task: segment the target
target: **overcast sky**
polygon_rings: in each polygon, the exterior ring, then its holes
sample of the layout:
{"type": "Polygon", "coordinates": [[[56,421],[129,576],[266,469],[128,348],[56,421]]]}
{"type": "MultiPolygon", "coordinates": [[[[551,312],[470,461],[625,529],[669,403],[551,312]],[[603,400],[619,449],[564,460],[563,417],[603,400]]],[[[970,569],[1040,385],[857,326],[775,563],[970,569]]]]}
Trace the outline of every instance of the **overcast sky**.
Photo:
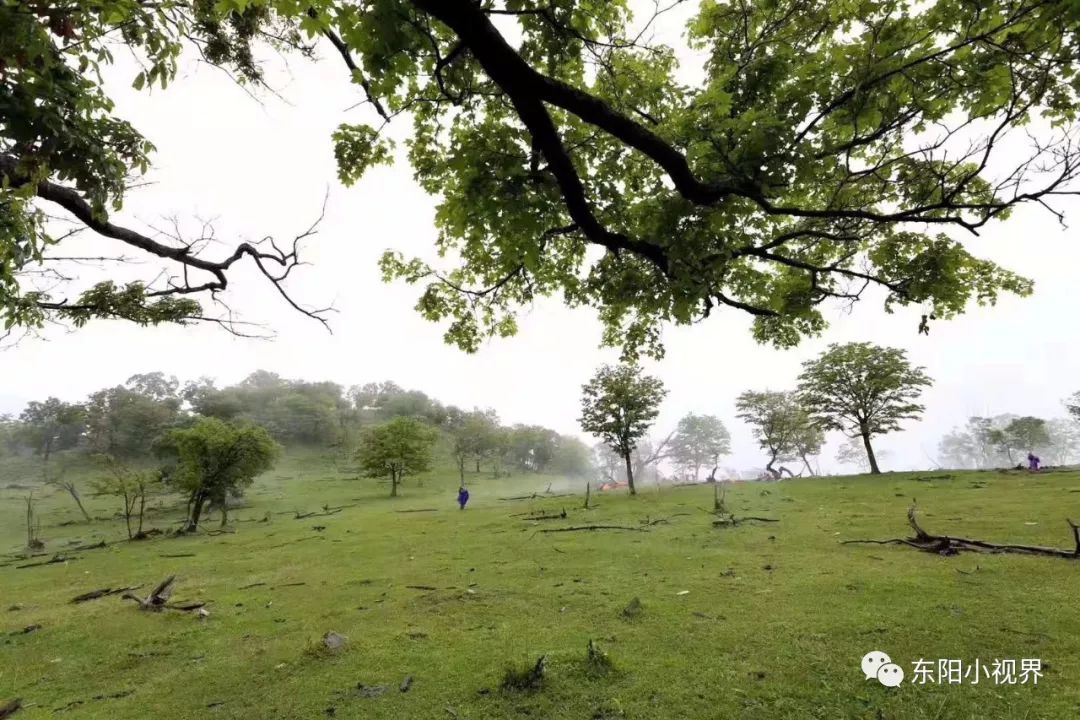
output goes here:
{"type": "MultiPolygon", "coordinates": [[[[616,360],[616,351],[599,349],[600,327],[591,309],[568,310],[555,300],[538,303],[521,318],[518,337],[488,342],[475,356],[442,344],[443,328],[420,319],[413,309],[419,288],[381,282],[376,259],[387,248],[432,257],[434,200],[417,187],[405,162],[371,171],[361,183],[347,190],[336,182],[330,135],[339,122],[369,119],[364,108],[347,111],[358,99],[339,65],[327,57],[318,65],[295,60],[272,80],[283,99],[264,94],[259,105],[216,69],[191,65],[167,91],[137,94],[125,88],[129,69],[114,74],[118,110],[157,146],[151,178],[156,184],[133,192],[118,219],[141,227],[165,225],[164,217],[213,218],[223,245],[206,252],[216,257],[228,253],[227,245],[268,235],[287,240],[311,223],[329,190],[328,212],[319,234],[303,246],[311,266],[300,269],[289,286],[295,298],[313,307],[333,303],[332,333],[289,309],[257,275],[245,272],[231,275],[230,304],[248,320],[266,323],[278,334],[274,341],[236,339],[216,327],[142,328],[102,320],[74,333],[53,331],[0,353],[0,411],[17,412],[25,401],[52,395],[74,401],[101,387],[118,384],[135,373],[160,370],[186,380],[207,374],[231,384],[259,367],[285,376],[352,384],[389,379],[452,404],[495,408],[504,421],[540,424],[577,435],[580,387],[601,363],[616,360]]],[[[1061,398],[1080,388],[1080,297],[1076,283],[1080,253],[1074,234],[1046,212],[1028,207],[966,242],[972,251],[1037,280],[1033,298],[1004,298],[996,308],[975,308],[958,320],[932,324],[930,337],[915,334],[920,312],[914,308],[886,315],[878,302],[862,302],[850,313],[838,306],[827,311],[832,325],[823,337],[786,352],[754,344],[747,316],[726,308],[693,328],[670,329],[666,334],[667,358],[647,365],[670,389],[656,430],[664,435],[686,411],[717,414],[729,425],[733,439],[732,466],[746,468],[764,465],[748,428],[734,419],[734,399],[742,390],[791,388],[801,364],[831,342],[862,340],[904,348],[936,381],[925,397],[926,417],[903,433],[880,439],[884,470],[928,466],[941,434],[974,414],[1018,413],[1049,417],[1063,416],[1061,398]]],[[[834,436],[821,464],[830,470],[839,438],[834,436]]],[[[82,248],[110,252],[110,244],[86,239],[82,248]]],[[[1080,219],[1080,203],[1062,205],[1080,219]]],[[[139,270],[153,275],[153,261],[139,270]]]]}

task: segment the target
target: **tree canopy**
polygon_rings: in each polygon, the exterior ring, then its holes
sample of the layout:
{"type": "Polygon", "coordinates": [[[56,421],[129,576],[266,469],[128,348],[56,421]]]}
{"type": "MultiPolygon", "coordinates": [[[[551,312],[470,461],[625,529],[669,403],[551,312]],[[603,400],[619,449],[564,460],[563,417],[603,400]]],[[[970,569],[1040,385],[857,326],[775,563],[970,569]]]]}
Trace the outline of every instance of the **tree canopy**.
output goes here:
{"type": "Polygon", "coordinates": [[[362,473],[372,477],[389,477],[391,484],[391,496],[397,497],[398,487],[405,475],[412,475],[429,470],[432,460],[432,449],[437,438],[436,431],[422,421],[409,417],[399,417],[382,424],[365,428],[356,455],[362,473]]]}
{"type": "Polygon", "coordinates": [[[794,392],[767,391],[746,391],[739,395],[736,401],[737,416],[752,426],[752,432],[759,445],[770,457],[765,470],[777,480],[785,470],[791,475],[791,470],[776,467],[776,463],[802,458],[810,466],[806,458],[819,452],[823,439],[821,430],[814,424],[798,396],[794,392]]]}
{"type": "Polygon", "coordinates": [[[636,494],[632,464],[632,455],[639,442],[657,417],[660,405],[667,392],[659,379],[643,374],[638,366],[624,363],[614,366],[603,366],[582,389],[582,413],[579,422],[583,430],[598,437],[624,460],[630,494],[636,494]]]}
{"type": "Polygon", "coordinates": [[[712,415],[698,415],[690,413],[680,419],[671,441],[671,459],[679,466],[694,480],[698,479],[700,469],[704,466],[711,466],[710,480],[714,480],[720,457],[730,451],[730,434],[720,419],[712,415]]]}
{"type": "Polygon", "coordinates": [[[724,307],[750,313],[756,339],[786,347],[826,327],[822,304],[858,300],[869,287],[881,289],[886,309],[912,305],[940,320],[961,312],[972,301],[993,303],[1001,292],[1029,294],[1031,282],[974,255],[950,231],[976,233],[1024,203],[1055,210],[1055,198],[1077,190],[1075,53],[1080,7],[1068,0],[1003,0],[996,3],[792,0],[732,4],[702,0],[686,22],[685,46],[669,47],[649,39],[669,6],[634,18],[627,0],[365,0],[361,2],[252,0],[141,3],[107,0],[51,6],[13,0],[0,6],[0,310],[7,326],[38,326],[53,317],[80,325],[95,317],[118,317],[141,323],[216,319],[203,302],[224,288],[238,263],[252,263],[299,310],[282,285],[299,260],[298,242],[236,243],[232,251],[213,258],[204,237],[153,237],[109,219],[123,201],[129,176],[147,170],[154,149],[134,126],[117,116],[98,70],[112,62],[114,37],[141,59],[134,87],[165,86],[176,74],[186,46],[250,84],[266,81],[256,57],[264,44],[309,57],[317,41],[333,51],[367,103],[369,119],[341,124],[331,138],[341,181],[355,183],[371,166],[396,160],[387,128],[411,121],[406,156],[421,187],[439,198],[436,246],[447,265],[388,253],[382,261],[384,275],[424,285],[417,309],[430,320],[450,320],[446,339],[474,351],[485,336],[513,334],[517,310],[542,295],[599,308],[606,343],[658,354],[663,323],[691,324],[724,307]],[[60,209],[122,251],[146,253],[168,268],[161,281],[33,284],[34,273],[52,266],[66,237],[46,228],[43,207],[60,209]]]}
{"type": "Polygon", "coordinates": [[[925,408],[916,402],[924,388],[933,383],[922,368],[910,366],[904,350],[880,347],[867,343],[849,343],[844,345],[832,344],[816,359],[805,362],[799,380],[798,392],[801,401],[822,428],[841,430],[852,437],[861,437],[868,456],[871,474],[880,473],[871,443],[872,437],[901,429],[902,421],[918,418],[925,408]]]}
{"type": "Polygon", "coordinates": [[[216,418],[201,418],[189,427],[175,430],[168,435],[168,445],[175,454],[176,466],[168,480],[189,496],[189,515],[185,530],[190,531],[197,529],[204,508],[209,501],[221,507],[224,522],[226,504],[229,498],[241,495],[254,481],[257,476],[272,468],[282,450],[265,429],[257,426],[232,424],[216,418]]]}
{"type": "Polygon", "coordinates": [[[20,415],[21,430],[20,434],[37,454],[41,455],[44,462],[48,461],[53,450],[64,450],[75,446],[79,441],[84,430],[85,411],[82,406],[62,401],[52,396],[42,402],[30,401],[20,415]]]}

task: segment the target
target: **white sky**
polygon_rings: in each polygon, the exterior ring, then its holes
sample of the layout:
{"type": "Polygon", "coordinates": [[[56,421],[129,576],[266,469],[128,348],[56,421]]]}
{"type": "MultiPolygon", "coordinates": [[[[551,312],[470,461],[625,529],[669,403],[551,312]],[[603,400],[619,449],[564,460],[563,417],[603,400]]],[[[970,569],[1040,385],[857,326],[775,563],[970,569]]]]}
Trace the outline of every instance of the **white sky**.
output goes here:
{"type": "MultiPolygon", "coordinates": [[[[521,318],[518,337],[492,341],[471,357],[442,343],[442,328],[423,320],[412,310],[418,288],[381,282],[376,262],[385,249],[432,257],[434,201],[414,185],[407,162],[376,169],[350,190],[337,184],[330,135],[339,122],[367,120],[368,109],[345,110],[359,100],[339,64],[327,52],[317,66],[294,58],[289,72],[272,81],[286,102],[266,95],[260,107],[215,68],[190,66],[167,91],[137,94],[126,88],[129,69],[123,69],[113,92],[119,111],[157,145],[151,186],[134,192],[118,219],[144,227],[168,216],[217,218],[218,236],[228,243],[270,235],[287,240],[312,222],[329,187],[329,207],[320,234],[307,242],[304,253],[313,266],[300,269],[289,286],[294,297],[311,306],[334,303],[333,335],[290,309],[253,273],[233,273],[230,303],[248,319],[270,324],[279,336],[273,341],[235,339],[214,326],[146,329],[102,320],[72,334],[53,331],[0,353],[0,412],[17,412],[25,401],[52,395],[77,401],[98,388],[120,383],[134,373],[158,370],[186,379],[208,374],[231,384],[259,367],[285,376],[352,384],[389,379],[462,407],[495,407],[504,421],[540,424],[576,434],[580,387],[601,363],[616,360],[616,351],[599,349],[600,327],[592,310],[567,310],[556,300],[538,303],[521,318]]],[[[791,388],[803,362],[832,342],[863,340],[905,348],[914,362],[926,366],[936,385],[925,394],[926,418],[903,433],[878,439],[878,448],[891,452],[883,468],[928,467],[941,434],[973,414],[1017,413],[1049,417],[1062,416],[1061,398],[1080,388],[1080,293],[1075,291],[1080,252],[1074,235],[1046,212],[1027,207],[970,242],[971,250],[1037,280],[1034,298],[1005,298],[996,308],[976,309],[958,320],[933,323],[929,337],[915,335],[920,312],[914,308],[886,316],[877,302],[861,302],[850,315],[838,308],[828,311],[833,324],[823,337],[784,353],[753,343],[747,317],[734,310],[717,312],[706,323],[666,332],[667,358],[649,366],[671,390],[655,430],[664,435],[686,411],[719,415],[732,431],[733,454],[725,463],[742,469],[764,465],[748,428],[734,418],[734,397],[746,389],[791,388]]],[[[835,468],[836,435],[821,459],[823,468],[835,468]]],[[[110,243],[88,242],[84,245],[108,253],[110,243]]],[[[1080,203],[1063,204],[1076,216],[1080,203]]],[[[210,254],[227,254],[225,245],[210,254]]]]}

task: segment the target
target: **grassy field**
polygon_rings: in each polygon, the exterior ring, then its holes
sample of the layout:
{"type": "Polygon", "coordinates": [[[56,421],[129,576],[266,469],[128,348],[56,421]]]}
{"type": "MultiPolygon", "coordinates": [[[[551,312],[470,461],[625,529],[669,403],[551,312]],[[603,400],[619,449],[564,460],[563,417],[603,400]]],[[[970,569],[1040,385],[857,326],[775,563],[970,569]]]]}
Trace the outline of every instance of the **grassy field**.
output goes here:
{"type": "MultiPolygon", "coordinates": [[[[462,513],[453,503],[457,482],[451,473],[408,483],[394,501],[383,484],[357,479],[331,456],[292,455],[251,489],[248,507],[235,512],[235,533],[111,544],[54,565],[18,569],[25,561],[0,558],[0,702],[19,696],[28,705],[17,718],[439,718],[850,718],[895,719],[1073,718],[1080,715],[1080,562],[1009,555],[935,556],[896,546],[840,545],[842,539],[906,536],[906,508],[915,497],[926,529],[986,539],[1072,547],[1065,517],[1080,516],[1080,473],[964,473],[928,480],[915,475],[814,479],[733,485],[726,502],[735,513],[773,517],[781,522],[713,529],[711,487],[648,488],[639,496],[594,494],[596,508],[585,512],[580,496],[506,502],[500,498],[544,490],[550,478],[472,479],[473,503],[462,513]],[[859,673],[859,659],[870,650],[884,650],[910,674],[915,659],[1040,658],[1044,673],[1038,684],[881,685],[859,673]],[[106,586],[152,585],[172,573],[179,577],[175,600],[209,600],[210,617],[146,613],[116,596],[72,605],[74,595],[106,586]],[[500,688],[507,668],[525,668],[545,654],[548,664],[543,690],[517,693],[500,688]],[[589,523],[647,527],[647,531],[543,533],[539,530],[589,523]],[[604,674],[586,660],[590,639],[606,651],[614,667],[604,674]],[[345,651],[320,651],[319,637],[330,630],[349,638],[345,651]],[[535,522],[513,515],[566,507],[568,519],[535,522]],[[291,511],[316,512],[323,506],[353,505],[334,515],[296,520],[291,511]],[[641,612],[629,619],[623,610],[638,597],[641,612]]],[[[38,489],[46,551],[123,537],[122,521],[76,522],[80,517],[67,495],[38,489]]],[[[30,469],[8,464],[0,477],[0,549],[15,554],[25,541],[23,516],[30,469]]],[[[173,528],[181,509],[167,505],[150,515],[154,527],[173,528]]],[[[116,509],[108,498],[88,498],[92,515],[111,516],[116,509]]]]}

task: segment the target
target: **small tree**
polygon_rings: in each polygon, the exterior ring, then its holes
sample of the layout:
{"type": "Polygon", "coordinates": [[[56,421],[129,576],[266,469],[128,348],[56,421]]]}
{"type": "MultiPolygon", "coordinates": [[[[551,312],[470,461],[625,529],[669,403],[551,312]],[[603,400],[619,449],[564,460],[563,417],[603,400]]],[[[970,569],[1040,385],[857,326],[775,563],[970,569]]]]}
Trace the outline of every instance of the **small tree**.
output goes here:
{"type": "Polygon", "coordinates": [[[238,496],[253,483],[256,477],[272,468],[282,450],[266,430],[260,426],[231,424],[216,418],[201,418],[190,427],[171,431],[166,444],[176,452],[176,464],[169,477],[176,487],[188,494],[188,518],[183,531],[190,532],[197,530],[204,507],[211,502],[221,507],[223,524],[227,518],[227,501],[230,496],[238,496]]]}
{"type": "Polygon", "coordinates": [[[1072,418],[1078,423],[1080,423],[1080,391],[1078,391],[1064,401],[1067,410],[1072,418]]]}
{"type": "Polygon", "coordinates": [[[1044,419],[1030,416],[1013,419],[1004,429],[1004,444],[1008,452],[1011,463],[1013,450],[1030,453],[1049,446],[1051,441],[1044,419]]]}
{"type": "Polygon", "coordinates": [[[810,417],[800,405],[792,440],[792,446],[793,452],[797,458],[802,460],[806,472],[812,476],[818,473],[812,465],[809,458],[819,455],[826,439],[823,429],[814,421],[810,417]]]}
{"type": "Polygon", "coordinates": [[[20,431],[26,442],[42,459],[43,463],[47,463],[54,451],[67,449],[75,446],[84,432],[86,415],[83,406],[62,401],[53,396],[42,402],[29,402],[20,416],[20,431]]]}
{"type": "Polygon", "coordinates": [[[903,350],[875,346],[869,343],[851,343],[843,345],[832,344],[818,359],[804,362],[798,390],[801,400],[822,428],[840,430],[852,437],[861,437],[872,474],[881,473],[871,443],[871,437],[900,429],[901,422],[919,417],[924,407],[915,401],[932,382],[922,368],[910,366],[903,350]]]}
{"type": "Polygon", "coordinates": [[[632,456],[638,442],[645,434],[658,414],[660,404],[666,394],[661,380],[643,374],[636,365],[622,364],[617,366],[603,366],[583,388],[581,426],[586,431],[598,437],[622,458],[625,466],[630,494],[635,496],[632,456]]]}
{"type": "Polygon", "coordinates": [[[82,501],[79,490],[74,480],[67,476],[68,466],[65,462],[55,463],[42,463],[42,476],[44,484],[64,490],[73,500],[87,522],[93,521],[82,501]]]}
{"type": "Polygon", "coordinates": [[[762,450],[768,454],[769,461],[765,469],[774,479],[779,479],[784,471],[792,475],[789,469],[775,467],[776,463],[796,459],[799,455],[799,441],[806,442],[811,432],[806,426],[810,424],[809,416],[800,405],[794,393],[775,391],[745,391],[736,399],[737,416],[752,426],[754,436],[762,450]]]}
{"type": "Polygon", "coordinates": [[[143,529],[146,500],[153,489],[160,486],[161,470],[135,470],[107,455],[103,455],[98,458],[105,469],[107,474],[97,479],[93,486],[98,493],[114,496],[122,501],[128,539],[144,538],[143,529]]]}
{"type": "Polygon", "coordinates": [[[411,475],[428,470],[432,460],[432,449],[437,438],[435,430],[421,421],[411,417],[398,417],[383,424],[364,429],[356,456],[362,472],[371,477],[389,477],[391,482],[391,497],[397,497],[398,487],[405,475],[411,475]]]}
{"type": "Polygon", "coordinates": [[[701,467],[707,465],[713,466],[709,476],[709,481],[715,481],[715,473],[719,466],[719,458],[730,451],[730,434],[720,419],[712,415],[697,415],[690,412],[680,420],[672,440],[672,458],[694,481],[698,480],[701,467]]]}

